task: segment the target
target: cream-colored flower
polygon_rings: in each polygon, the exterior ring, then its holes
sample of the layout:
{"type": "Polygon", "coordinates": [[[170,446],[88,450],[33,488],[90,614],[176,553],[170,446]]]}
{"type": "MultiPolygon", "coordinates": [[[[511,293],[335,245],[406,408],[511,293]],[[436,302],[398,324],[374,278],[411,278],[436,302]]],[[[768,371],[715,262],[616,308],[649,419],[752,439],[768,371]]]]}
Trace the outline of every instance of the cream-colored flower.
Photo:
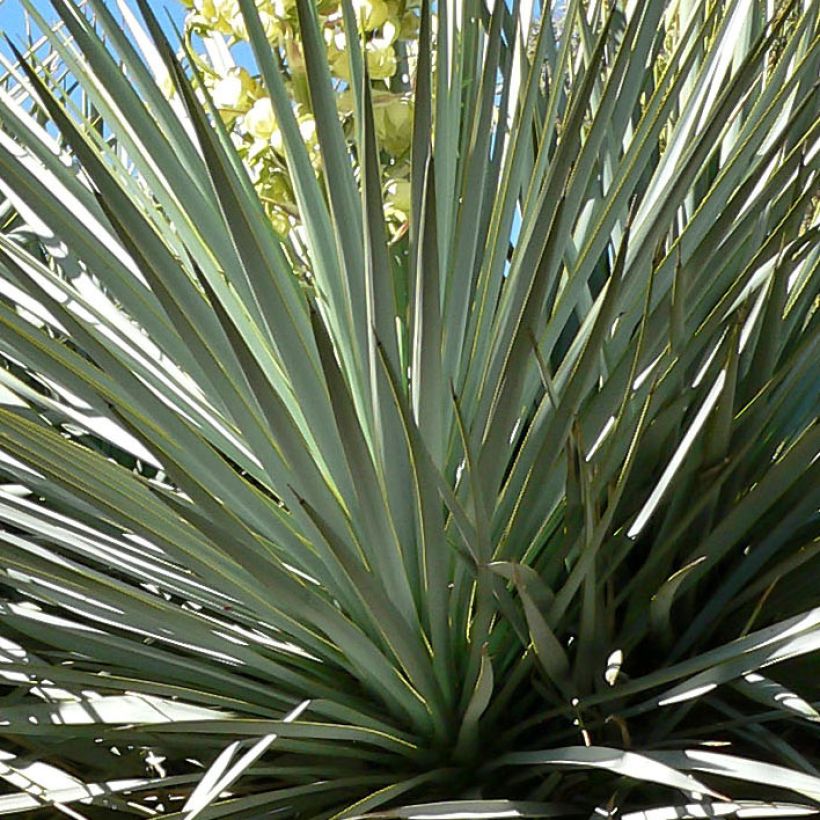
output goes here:
{"type": "Polygon", "coordinates": [[[398,156],[406,152],[410,145],[412,137],[413,110],[411,99],[400,97],[394,99],[384,106],[379,135],[381,146],[394,156],[398,156]]]}
{"type": "Polygon", "coordinates": [[[328,49],[334,53],[342,53],[346,52],[347,46],[347,42],[345,33],[343,30],[335,29],[329,29],[325,37],[328,49]]]}
{"type": "Polygon", "coordinates": [[[259,11],[259,18],[267,39],[272,42],[280,40],[284,35],[284,30],[277,17],[270,11],[259,11]]]}
{"type": "Polygon", "coordinates": [[[350,83],[350,66],[347,54],[343,52],[337,52],[329,58],[330,67],[332,72],[335,76],[350,83]]]}
{"type": "Polygon", "coordinates": [[[207,21],[215,19],[217,14],[214,0],[194,0],[193,7],[194,10],[197,15],[207,21]]]}
{"type": "Polygon", "coordinates": [[[365,31],[372,31],[381,27],[388,18],[389,12],[387,4],[384,0],[353,0],[353,5],[359,23],[365,31]]]}
{"type": "Polygon", "coordinates": [[[203,0],[201,14],[207,21],[210,28],[219,33],[231,35],[232,31],[231,23],[232,19],[239,11],[237,0],[203,0]]]}
{"type": "Polygon", "coordinates": [[[325,38],[328,60],[331,71],[336,77],[343,79],[349,82],[350,76],[349,61],[346,46],[346,38],[343,31],[329,28],[325,30],[325,38]]]}
{"type": "Polygon", "coordinates": [[[391,77],[395,74],[397,67],[397,62],[395,52],[392,46],[381,48],[369,43],[366,49],[367,66],[371,78],[376,80],[387,79],[391,77]]]}
{"type": "Polygon", "coordinates": [[[218,109],[226,109],[234,113],[242,113],[248,110],[253,103],[253,96],[257,86],[246,69],[238,67],[229,70],[228,74],[218,80],[213,89],[212,95],[214,103],[218,109]]]}
{"type": "Polygon", "coordinates": [[[230,18],[231,34],[235,39],[247,41],[249,37],[244,17],[238,7],[236,13],[230,18]]]}
{"type": "Polygon", "coordinates": [[[399,33],[399,27],[396,22],[388,19],[381,28],[378,34],[372,38],[371,43],[378,48],[385,48],[394,44],[398,37],[399,33]]]}
{"type": "Polygon", "coordinates": [[[295,8],[296,0],[273,0],[271,6],[273,15],[281,19],[288,17],[295,8]]]}
{"type": "Polygon", "coordinates": [[[271,101],[269,97],[260,97],[243,117],[244,126],[248,133],[254,137],[263,140],[268,141],[276,128],[276,123],[271,101]]]}
{"type": "Polygon", "coordinates": [[[379,144],[384,150],[397,157],[405,153],[410,146],[413,130],[413,104],[409,97],[405,97],[386,91],[373,91],[373,121],[376,127],[376,135],[379,139],[379,144]]]}

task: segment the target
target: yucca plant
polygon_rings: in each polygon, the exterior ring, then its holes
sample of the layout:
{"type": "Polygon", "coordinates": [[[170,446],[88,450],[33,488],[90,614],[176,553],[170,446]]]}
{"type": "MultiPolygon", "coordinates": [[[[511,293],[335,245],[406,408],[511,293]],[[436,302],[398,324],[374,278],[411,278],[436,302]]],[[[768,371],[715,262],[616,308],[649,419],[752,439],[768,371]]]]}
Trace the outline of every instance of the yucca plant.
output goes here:
{"type": "Polygon", "coordinates": [[[275,231],[189,54],[178,59],[145,1],[127,36],[102,0],[92,0],[95,24],[68,0],[53,0],[71,40],[52,34],[52,49],[88,99],[94,123],[53,66],[21,61],[14,89],[0,90],[0,188],[7,199],[0,245],[0,459],[0,649],[4,694],[0,704],[0,813],[82,817],[543,817],[623,814],[630,819],[797,816],[820,810],[818,679],[818,360],[819,3],[809,0],[641,0],[569,3],[557,37],[543,2],[425,1],[413,61],[410,219],[406,232],[387,231],[372,97],[352,0],[335,7],[346,25],[354,130],[341,129],[320,26],[330,4],[284,3],[299,39],[322,162],[310,163],[284,79],[288,60],[268,41],[253,0],[238,0],[257,66],[276,116],[299,219],[289,234],[275,231]],[[163,71],[177,87],[170,102],[158,87],[163,71]]]}

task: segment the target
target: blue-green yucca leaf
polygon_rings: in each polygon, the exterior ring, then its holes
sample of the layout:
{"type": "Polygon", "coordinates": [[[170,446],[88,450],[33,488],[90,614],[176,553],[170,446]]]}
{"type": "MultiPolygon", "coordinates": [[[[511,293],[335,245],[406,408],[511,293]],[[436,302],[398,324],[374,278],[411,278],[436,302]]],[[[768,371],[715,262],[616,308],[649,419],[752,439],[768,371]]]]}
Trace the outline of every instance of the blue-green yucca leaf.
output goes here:
{"type": "MultiPolygon", "coordinates": [[[[202,248],[201,264],[209,270],[213,268],[212,259],[215,255],[225,269],[234,270],[237,266],[236,253],[228,236],[215,243],[202,244],[202,231],[222,235],[218,210],[207,195],[209,188],[206,168],[189,140],[168,145],[166,133],[175,134],[174,129],[160,130],[150,116],[135,117],[132,111],[146,108],[125,77],[120,77],[116,64],[103,48],[94,47],[95,41],[81,15],[68,12],[69,6],[65,6],[68,15],[67,24],[74,35],[90,46],[86,58],[96,77],[113,76],[120,81],[109,91],[103,88],[98,79],[89,90],[91,98],[107,119],[120,123],[123,118],[136,121],[120,138],[132,156],[146,157],[147,177],[154,195],[167,213],[175,215],[177,229],[187,242],[202,248]],[[112,100],[111,91],[117,96],[112,100]],[[157,166],[163,169],[157,174],[157,166]]],[[[239,276],[233,280],[249,310],[254,308],[247,282],[239,276]]],[[[69,66],[75,67],[79,64],[66,47],[60,51],[69,66]]],[[[144,201],[142,210],[149,215],[156,211],[153,202],[144,201]]],[[[119,174],[121,185],[132,179],[127,172],[119,174]]],[[[166,227],[164,233],[166,242],[175,240],[166,227]]],[[[159,231],[168,223],[158,220],[153,222],[159,231]]]]}
{"type": "MultiPolygon", "coordinates": [[[[472,129],[464,135],[470,140],[462,167],[461,203],[453,235],[453,270],[443,286],[443,370],[448,379],[460,384],[461,376],[458,366],[460,362],[472,297],[475,290],[476,259],[482,227],[480,223],[486,196],[491,196],[497,185],[488,186],[486,177],[492,172],[493,166],[488,160],[490,142],[494,134],[492,119],[494,113],[502,120],[503,110],[495,111],[494,100],[502,46],[501,30],[502,22],[508,12],[506,4],[495,4],[488,36],[489,42],[480,77],[476,77],[471,81],[479,85],[474,100],[476,109],[472,117],[472,129]]],[[[518,16],[519,0],[515,0],[510,15],[514,22],[518,16]]],[[[497,127],[495,137],[500,142],[502,138],[497,127]]]]}
{"type": "MultiPolygon", "coordinates": [[[[607,291],[595,316],[595,322],[582,354],[567,381],[563,393],[553,409],[545,430],[535,419],[523,442],[511,471],[511,479],[518,473],[526,476],[526,480],[514,489],[512,494],[516,499],[516,511],[510,515],[507,532],[501,539],[502,544],[511,528],[515,526],[518,511],[527,512],[531,506],[527,503],[529,486],[540,484],[553,465],[555,459],[560,452],[559,442],[566,440],[569,433],[573,417],[577,414],[582,397],[589,389],[589,384],[594,377],[601,344],[614,317],[615,308],[619,296],[628,248],[631,218],[628,218],[611,278],[606,285],[607,291]]],[[[553,398],[546,393],[542,401],[551,405],[553,398]]],[[[499,493],[502,504],[506,487],[499,493]]]]}
{"type": "Polygon", "coordinates": [[[230,152],[218,149],[212,130],[204,123],[204,114],[194,100],[193,93],[177,65],[178,81],[192,119],[212,177],[213,187],[244,264],[253,278],[254,294],[261,304],[266,324],[289,329],[285,336],[288,341],[280,339],[275,345],[295,389],[297,384],[304,390],[305,406],[313,433],[331,470],[336,471],[334,482],[343,487],[348,484],[339,450],[338,434],[333,423],[325,387],[318,378],[317,355],[310,336],[305,307],[295,279],[284,271],[285,260],[259,202],[252,196],[247,195],[249,182],[243,169],[232,172],[229,166],[230,152]],[[271,271],[269,277],[261,278],[266,269],[271,271]],[[271,258],[276,263],[269,267],[271,258]]]}
{"type": "Polygon", "coordinates": [[[441,283],[438,248],[435,164],[432,155],[428,160],[423,184],[424,196],[420,214],[421,228],[411,307],[413,357],[410,365],[413,375],[411,398],[414,418],[436,464],[442,466],[444,455],[444,440],[443,419],[445,399],[444,377],[441,360],[444,327],[442,322],[441,301],[441,283]]]}
{"type": "Polygon", "coordinates": [[[362,306],[353,304],[350,284],[347,277],[359,276],[361,272],[341,265],[337,253],[338,233],[346,229],[338,223],[337,231],[333,230],[329,211],[310,164],[285,87],[259,19],[257,11],[252,3],[240,0],[239,5],[249,31],[251,44],[282,132],[285,150],[300,211],[304,215],[306,231],[313,264],[312,274],[331,309],[328,315],[334,329],[337,344],[344,344],[343,360],[346,370],[358,388],[354,394],[360,403],[368,394],[361,361],[361,353],[365,348],[366,328],[352,323],[362,306]]]}
{"type": "MultiPolygon", "coordinates": [[[[396,87],[412,99],[409,223],[391,229],[381,181],[395,159],[380,143],[369,47],[359,0],[267,4],[238,0],[228,16],[244,22],[262,93],[271,98],[295,203],[291,233],[274,232],[241,151],[236,122],[222,122],[191,37],[177,57],[148,2],[138,0],[144,23],[119,0],[127,33],[103,1],[53,0],[70,40],[47,30],[50,55],[17,52],[0,97],[0,679],[10,693],[0,714],[0,775],[22,794],[0,796],[0,814],[54,808],[176,817],[542,817],[621,812],[632,820],[713,815],[798,816],[818,810],[818,724],[812,672],[818,650],[817,545],[818,228],[820,5],[805,1],[569,2],[557,28],[548,5],[522,0],[369,4],[418,21],[420,34],[399,48],[396,87]],[[350,81],[340,82],[324,48],[327,27],[345,33],[350,81]],[[317,123],[318,151],[303,143],[292,92],[297,71],[301,103],[317,123]],[[269,28],[271,14],[304,59],[298,64],[269,28]],[[337,94],[351,93],[353,118],[339,122],[337,94]],[[158,85],[167,74],[176,87],[170,100],[158,85]]],[[[210,51],[228,49],[222,34],[211,32],[210,51]]]]}
{"type": "Polygon", "coordinates": [[[340,246],[343,266],[346,272],[345,283],[350,290],[349,300],[356,311],[351,318],[357,328],[364,325],[364,316],[360,313],[363,303],[363,255],[360,241],[362,216],[348,152],[336,110],[335,94],[315,11],[310,3],[298,0],[297,6],[312,106],[316,119],[320,146],[327,171],[327,179],[334,182],[327,187],[328,196],[340,246]]]}
{"type": "Polygon", "coordinates": [[[333,406],[342,436],[342,441],[351,471],[357,477],[356,494],[358,500],[357,523],[362,529],[361,547],[366,553],[368,560],[379,567],[379,572],[393,601],[403,611],[410,624],[417,620],[412,605],[412,591],[403,569],[402,545],[391,517],[385,487],[372,458],[348,388],[334,355],[332,344],[315,309],[311,314],[315,337],[333,406]],[[405,607],[410,603],[409,612],[405,607]]]}
{"type": "Polygon", "coordinates": [[[670,767],[638,754],[602,747],[580,747],[555,748],[546,752],[512,753],[503,761],[511,765],[574,766],[610,769],[618,772],[629,773],[633,778],[655,782],[675,787],[687,792],[707,793],[711,796],[720,798],[719,794],[709,789],[689,775],[682,774],[680,770],[670,767]]]}
{"type": "Polygon", "coordinates": [[[390,386],[393,400],[401,419],[411,472],[409,482],[412,492],[418,543],[417,552],[419,585],[424,591],[425,610],[421,613],[429,627],[430,642],[437,676],[442,685],[445,698],[454,699],[457,693],[453,684],[453,662],[450,656],[450,644],[453,638],[448,629],[448,606],[445,568],[450,556],[443,535],[444,512],[440,503],[437,484],[446,484],[446,479],[437,482],[440,473],[411,415],[412,410],[405,396],[401,394],[397,376],[390,366],[383,346],[377,338],[377,348],[380,364],[390,386]]]}
{"type": "MultiPolygon", "coordinates": [[[[381,171],[369,76],[365,65],[361,73],[359,124],[359,150],[364,161],[361,167],[361,195],[365,249],[367,322],[369,327],[368,340],[368,372],[372,394],[372,429],[374,457],[384,484],[384,495],[405,568],[401,575],[407,577],[411,586],[418,589],[419,568],[413,551],[407,548],[414,534],[413,506],[406,490],[405,480],[409,469],[408,453],[402,445],[402,424],[393,402],[391,388],[379,361],[378,344],[382,345],[393,372],[400,373],[406,369],[396,330],[396,318],[402,324],[401,301],[408,301],[399,294],[409,289],[405,270],[397,273],[404,281],[394,281],[388,252],[381,184],[381,171]]],[[[346,10],[346,28],[350,31],[350,10],[346,10]]]]}

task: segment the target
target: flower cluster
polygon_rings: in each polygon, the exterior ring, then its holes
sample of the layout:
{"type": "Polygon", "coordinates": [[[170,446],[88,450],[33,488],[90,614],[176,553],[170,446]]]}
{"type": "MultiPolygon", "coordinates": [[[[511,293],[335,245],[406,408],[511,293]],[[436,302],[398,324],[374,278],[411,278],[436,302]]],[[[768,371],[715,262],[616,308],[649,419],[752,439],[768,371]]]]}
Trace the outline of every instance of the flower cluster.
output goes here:
{"type": "MultiPolygon", "coordinates": [[[[215,105],[232,134],[276,230],[285,235],[299,220],[282,140],[270,98],[259,78],[252,75],[235,55],[238,46],[249,38],[238,0],[189,0],[190,10],[186,20],[186,34],[212,42],[217,39],[222,60],[202,56],[203,77],[215,105]]],[[[385,214],[395,237],[401,234],[410,214],[409,159],[413,112],[411,94],[413,57],[420,24],[419,0],[351,0],[371,82],[375,125],[382,158],[384,181],[385,214]]],[[[321,176],[322,164],[300,42],[296,0],[257,0],[257,9],[268,40],[277,53],[302,136],[315,172],[321,176]]],[[[341,0],[319,0],[315,3],[327,52],[328,64],[338,92],[336,96],[338,114],[349,141],[354,142],[353,95],[350,86],[349,54],[341,0]]]]}

